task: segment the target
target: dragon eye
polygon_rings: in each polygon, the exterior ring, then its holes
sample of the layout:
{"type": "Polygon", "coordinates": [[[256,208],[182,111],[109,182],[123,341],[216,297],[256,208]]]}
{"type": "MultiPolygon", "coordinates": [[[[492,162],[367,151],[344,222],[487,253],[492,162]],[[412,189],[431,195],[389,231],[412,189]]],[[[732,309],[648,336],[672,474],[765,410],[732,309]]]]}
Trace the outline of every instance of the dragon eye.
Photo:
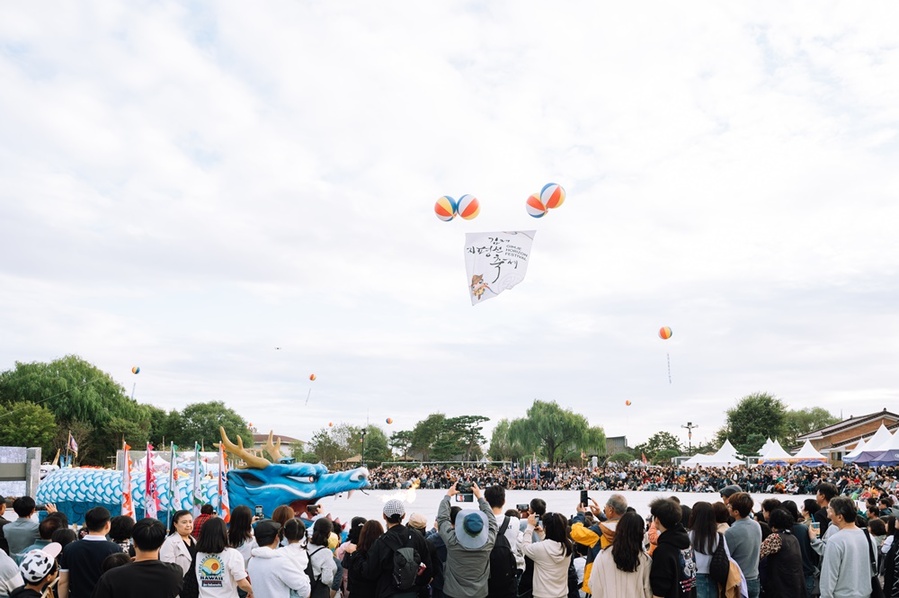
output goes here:
{"type": "Polygon", "coordinates": [[[308,484],[312,484],[316,482],[318,476],[314,476],[308,475],[310,476],[285,476],[289,479],[296,481],[300,483],[308,484]]]}
{"type": "Polygon", "coordinates": [[[246,487],[254,487],[252,488],[260,487],[268,483],[253,474],[247,472],[241,471],[232,471],[229,475],[235,475],[241,479],[244,483],[246,487]]]}

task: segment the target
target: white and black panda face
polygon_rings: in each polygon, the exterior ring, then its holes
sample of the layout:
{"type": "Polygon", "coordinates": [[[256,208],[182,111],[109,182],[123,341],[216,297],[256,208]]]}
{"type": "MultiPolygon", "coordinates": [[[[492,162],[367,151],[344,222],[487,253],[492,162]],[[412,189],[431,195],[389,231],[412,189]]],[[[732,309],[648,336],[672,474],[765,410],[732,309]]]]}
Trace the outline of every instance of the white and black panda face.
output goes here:
{"type": "Polygon", "coordinates": [[[40,550],[33,550],[24,556],[19,568],[19,570],[26,583],[35,583],[40,581],[52,571],[54,566],[54,558],[40,550]]]}

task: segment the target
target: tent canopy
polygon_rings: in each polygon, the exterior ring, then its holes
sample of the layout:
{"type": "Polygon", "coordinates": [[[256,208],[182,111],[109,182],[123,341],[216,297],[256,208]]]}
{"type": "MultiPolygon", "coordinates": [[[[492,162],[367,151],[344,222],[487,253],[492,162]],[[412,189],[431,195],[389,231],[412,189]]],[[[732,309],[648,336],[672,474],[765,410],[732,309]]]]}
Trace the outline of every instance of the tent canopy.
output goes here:
{"type": "Polygon", "coordinates": [[[794,460],[794,457],[787,452],[780,444],[779,441],[774,441],[768,449],[759,460],[760,465],[761,464],[788,463],[794,460]]]}

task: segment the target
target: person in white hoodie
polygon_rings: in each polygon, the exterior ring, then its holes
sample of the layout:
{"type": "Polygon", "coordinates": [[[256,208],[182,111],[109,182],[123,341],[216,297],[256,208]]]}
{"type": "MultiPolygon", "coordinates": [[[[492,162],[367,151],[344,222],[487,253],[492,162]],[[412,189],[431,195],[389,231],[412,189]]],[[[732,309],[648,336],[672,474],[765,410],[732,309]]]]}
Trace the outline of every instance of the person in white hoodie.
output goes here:
{"type": "Polygon", "coordinates": [[[567,522],[564,516],[558,513],[546,513],[541,520],[542,529],[537,527],[536,516],[532,513],[527,520],[527,527],[521,539],[521,546],[523,554],[534,562],[533,591],[533,598],[566,598],[568,594],[568,570],[573,550],[573,543],[568,535],[567,522]],[[541,542],[532,543],[535,528],[538,535],[544,538],[541,542]]]}
{"type": "Polygon", "coordinates": [[[253,583],[253,593],[256,598],[289,598],[291,589],[297,591],[301,596],[309,593],[309,578],[302,569],[298,569],[294,560],[289,557],[285,551],[277,549],[281,539],[281,524],[271,520],[264,520],[257,523],[254,532],[258,546],[252,550],[252,555],[247,566],[247,571],[253,583]]]}
{"type": "MultiPolygon", "coordinates": [[[[301,571],[305,572],[308,562],[308,555],[305,548],[306,530],[304,523],[299,518],[292,518],[285,522],[282,529],[283,535],[282,545],[285,541],[287,545],[283,545],[278,549],[294,562],[294,567],[301,571]]],[[[311,591],[311,585],[308,584],[299,590],[291,590],[290,594],[291,598],[309,598],[311,591]]]]}

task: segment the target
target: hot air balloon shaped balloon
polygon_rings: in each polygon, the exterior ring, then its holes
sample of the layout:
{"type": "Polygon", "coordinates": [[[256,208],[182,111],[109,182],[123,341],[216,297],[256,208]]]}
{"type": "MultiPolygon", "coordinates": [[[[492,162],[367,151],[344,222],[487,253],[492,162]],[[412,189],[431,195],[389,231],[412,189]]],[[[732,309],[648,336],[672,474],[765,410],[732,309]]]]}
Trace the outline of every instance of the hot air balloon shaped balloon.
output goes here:
{"type": "Polygon", "coordinates": [[[529,215],[535,218],[540,218],[544,216],[547,210],[545,205],[542,202],[538,194],[532,194],[526,201],[526,210],[529,215]]]}
{"type": "Polygon", "coordinates": [[[392,424],[394,419],[389,417],[385,420],[387,424],[392,424]]]}
{"type": "Polygon", "coordinates": [[[444,196],[439,198],[435,204],[434,209],[435,213],[440,220],[447,222],[451,221],[457,214],[458,207],[456,202],[452,197],[444,196]]]}
{"type": "Polygon", "coordinates": [[[566,193],[563,187],[555,183],[547,183],[542,189],[540,193],[540,199],[547,209],[554,209],[560,207],[564,202],[566,197],[566,193]]]}
{"type": "Polygon", "coordinates": [[[479,215],[479,202],[477,198],[470,194],[464,194],[458,201],[457,208],[457,212],[460,217],[466,220],[471,220],[475,218],[479,215]]]}
{"type": "Polygon", "coordinates": [[[140,367],[138,366],[133,366],[131,369],[132,373],[135,374],[135,375],[140,373],[140,367]]]}

